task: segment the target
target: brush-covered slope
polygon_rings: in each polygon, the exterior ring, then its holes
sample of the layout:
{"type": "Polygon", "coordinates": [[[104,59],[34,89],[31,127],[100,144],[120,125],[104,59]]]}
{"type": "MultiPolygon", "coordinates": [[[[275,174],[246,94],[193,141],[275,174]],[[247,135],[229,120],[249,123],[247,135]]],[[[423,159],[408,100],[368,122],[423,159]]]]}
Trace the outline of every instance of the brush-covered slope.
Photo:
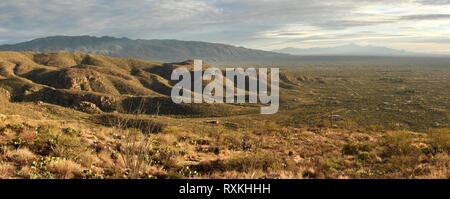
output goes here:
{"type": "Polygon", "coordinates": [[[117,57],[130,57],[150,60],[171,61],[182,61],[187,59],[196,58],[202,59],[211,62],[217,62],[239,61],[273,58],[281,58],[289,56],[272,52],[250,49],[223,44],[191,41],[167,40],[134,40],[126,38],[103,37],[81,36],[54,36],[52,37],[41,38],[26,42],[10,45],[4,45],[0,46],[0,50],[21,51],[55,52],[58,51],[77,51],[107,55],[117,57]]]}
{"type": "Polygon", "coordinates": [[[167,64],[130,59],[114,58],[100,55],[65,52],[44,54],[27,52],[6,52],[0,52],[0,88],[6,89],[10,93],[12,101],[40,101],[64,106],[91,113],[111,112],[153,114],[187,115],[194,116],[218,116],[232,114],[247,113],[257,111],[256,108],[243,107],[235,105],[179,104],[172,103],[170,96],[171,89],[175,82],[170,81],[169,76],[176,67],[192,65],[192,62],[172,63],[167,64]]]}

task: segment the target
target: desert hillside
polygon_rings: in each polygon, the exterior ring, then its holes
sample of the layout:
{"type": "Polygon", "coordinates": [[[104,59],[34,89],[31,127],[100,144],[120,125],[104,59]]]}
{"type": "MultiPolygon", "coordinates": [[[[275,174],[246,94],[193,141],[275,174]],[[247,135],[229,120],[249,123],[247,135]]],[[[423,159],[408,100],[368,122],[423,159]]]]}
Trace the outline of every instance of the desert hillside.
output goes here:
{"type": "Polygon", "coordinates": [[[267,116],[257,114],[259,109],[251,106],[233,105],[176,105],[171,102],[168,94],[173,84],[168,78],[173,68],[192,65],[191,61],[176,63],[163,63],[110,57],[92,54],[63,52],[59,53],[0,52],[0,159],[0,178],[446,178],[450,177],[450,134],[448,124],[448,94],[448,73],[438,70],[410,74],[404,70],[393,70],[387,78],[384,70],[353,70],[336,72],[329,68],[322,72],[320,68],[308,69],[301,71],[283,70],[281,77],[281,108],[279,113],[267,116]],[[410,82],[419,82],[414,88],[410,82]],[[381,72],[383,78],[377,76],[381,72]]]}
{"type": "Polygon", "coordinates": [[[146,114],[163,114],[191,116],[218,116],[230,114],[239,114],[243,112],[255,112],[256,109],[229,105],[178,105],[171,102],[170,94],[173,83],[170,79],[170,75],[173,69],[177,67],[193,65],[192,60],[179,63],[162,63],[128,59],[115,58],[91,54],[65,52],[44,54],[23,52],[0,52],[0,86],[10,92],[13,101],[23,101],[44,102],[64,106],[91,113],[113,112],[128,113],[134,113],[140,111],[146,114]]]}

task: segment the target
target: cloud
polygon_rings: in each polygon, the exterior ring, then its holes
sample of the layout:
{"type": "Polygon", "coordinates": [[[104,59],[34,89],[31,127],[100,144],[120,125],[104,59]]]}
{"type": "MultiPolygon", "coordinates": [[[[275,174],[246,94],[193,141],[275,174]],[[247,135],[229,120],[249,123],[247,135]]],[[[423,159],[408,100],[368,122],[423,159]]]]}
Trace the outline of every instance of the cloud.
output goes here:
{"type": "Polygon", "coordinates": [[[345,29],[350,27],[354,27],[369,26],[381,24],[385,24],[390,23],[395,21],[393,20],[331,20],[326,22],[317,24],[319,26],[324,28],[333,29],[345,29]]]}
{"type": "Polygon", "coordinates": [[[419,0],[418,2],[422,4],[429,5],[445,5],[450,4],[450,0],[419,0]]]}
{"type": "Polygon", "coordinates": [[[363,31],[387,35],[396,38],[392,35],[424,36],[450,32],[450,12],[450,0],[444,0],[334,0],[324,1],[302,0],[131,0],[127,1],[119,0],[75,0],[71,1],[49,0],[16,0],[0,2],[0,40],[4,43],[12,43],[53,35],[91,35],[100,36],[107,35],[111,36],[150,39],[160,39],[167,38],[228,43],[243,46],[268,49],[275,45],[300,45],[304,42],[325,41],[331,44],[358,39],[362,42],[366,38],[368,43],[372,40],[363,31]],[[297,39],[295,44],[291,39],[297,39]]]}
{"type": "Polygon", "coordinates": [[[435,20],[446,19],[450,19],[450,14],[423,14],[421,15],[411,15],[403,16],[399,19],[404,20],[435,20]]]}

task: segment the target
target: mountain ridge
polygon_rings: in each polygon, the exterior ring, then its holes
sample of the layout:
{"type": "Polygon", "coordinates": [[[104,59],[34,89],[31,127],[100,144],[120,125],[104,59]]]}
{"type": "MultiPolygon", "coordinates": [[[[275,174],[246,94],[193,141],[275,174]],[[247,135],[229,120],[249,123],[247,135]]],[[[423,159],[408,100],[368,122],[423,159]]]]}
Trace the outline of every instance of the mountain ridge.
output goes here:
{"type": "Polygon", "coordinates": [[[323,47],[305,48],[301,48],[287,47],[282,49],[274,50],[273,52],[283,53],[293,55],[307,56],[308,55],[314,55],[345,56],[440,56],[437,54],[430,54],[410,52],[405,50],[394,49],[386,47],[380,46],[367,45],[347,44],[348,45],[343,45],[331,47],[323,47]]]}
{"type": "Polygon", "coordinates": [[[165,62],[173,61],[177,62],[195,58],[202,59],[209,62],[221,62],[241,60],[247,60],[267,58],[278,58],[289,57],[289,55],[267,51],[252,49],[225,44],[196,41],[185,41],[170,39],[153,39],[149,40],[143,39],[131,39],[123,37],[119,38],[107,36],[99,37],[85,35],[83,36],[54,36],[34,39],[29,41],[13,44],[0,45],[0,51],[35,51],[44,53],[60,51],[77,51],[89,53],[94,53],[117,57],[137,58],[141,59],[154,60],[165,62]]]}

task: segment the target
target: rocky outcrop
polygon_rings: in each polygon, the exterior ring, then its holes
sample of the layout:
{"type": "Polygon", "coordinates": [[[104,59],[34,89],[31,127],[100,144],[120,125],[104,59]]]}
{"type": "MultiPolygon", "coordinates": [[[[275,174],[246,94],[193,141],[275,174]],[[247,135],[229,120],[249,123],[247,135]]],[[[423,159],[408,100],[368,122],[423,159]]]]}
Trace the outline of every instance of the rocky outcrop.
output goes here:
{"type": "Polygon", "coordinates": [[[77,110],[91,114],[98,114],[102,113],[101,109],[99,109],[96,105],[96,104],[86,101],[81,101],[76,107],[75,105],[75,109],[77,109],[77,110]]]}
{"type": "Polygon", "coordinates": [[[44,88],[37,92],[29,95],[24,96],[23,101],[35,101],[40,100],[49,103],[56,104],[68,107],[91,107],[93,111],[97,108],[102,111],[106,112],[110,112],[115,111],[118,100],[117,98],[112,96],[91,92],[70,90],[62,89],[44,88]]]}

